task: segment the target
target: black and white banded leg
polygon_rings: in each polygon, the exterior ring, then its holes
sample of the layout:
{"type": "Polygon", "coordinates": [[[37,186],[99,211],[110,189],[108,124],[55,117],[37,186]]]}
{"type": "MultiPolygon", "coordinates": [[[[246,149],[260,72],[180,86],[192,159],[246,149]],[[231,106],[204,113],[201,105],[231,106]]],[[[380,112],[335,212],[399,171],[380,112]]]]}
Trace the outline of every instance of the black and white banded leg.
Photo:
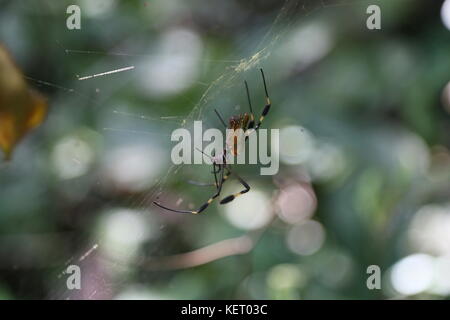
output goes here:
{"type": "Polygon", "coordinates": [[[225,175],[224,174],[225,169],[224,165],[219,165],[220,169],[221,175],[217,189],[215,194],[211,197],[202,205],[196,210],[181,210],[169,208],[155,201],[153,203],[157,206],[166,210],[178,213],[183,213],[198,214],[202,212],[220,195],[224,181],[228,178],[229,174],[225,175]]]}
{"type": "Polygon", "coordinates": [[[250,187],[247,182],[246,182],[238,175],[234,172],[232,172],[228,165],[227,170],[228,170],[230,175],[233,174],[244,187],[245,189],[240,191],[240,192],[230,195],[224,198],[220,201],[220,204],[224,204],[228,203],[232,201],[238,197],[246,193],[250,190],[250,187]]]}
{"type": "MultiPolygon", "coordinates": [[[[262,69],[260,69],[263,81],[265,93],[266,102],[265,106],[257,123],[255,127],[254,125],[254,121],[250,121],[246,131],[245,132],[245,140],[247,140],[249,135],[258,130],[267,114],[269,113],[271,107],[271,103],[268,92],[265,78],[264,73],[262,69]]],[[[252,120],[254,118],[252,109],[251,111],[251,116],[252,120]]],[[[250,99],[248,96],[249,102],[250,104],[250,99]]],[[[246,84],[247,89],[248,91],[248,88],[246,84]]]]}

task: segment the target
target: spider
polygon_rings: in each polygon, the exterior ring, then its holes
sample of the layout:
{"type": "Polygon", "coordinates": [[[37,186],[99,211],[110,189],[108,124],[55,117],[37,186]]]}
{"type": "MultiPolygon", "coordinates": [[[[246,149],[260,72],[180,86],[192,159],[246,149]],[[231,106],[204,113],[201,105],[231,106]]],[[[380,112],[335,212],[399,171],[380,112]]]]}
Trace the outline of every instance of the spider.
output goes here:
{"type": "Polygon", "coordinates": [[[227,196],[220,201],[220,204],[225,204],[248,192],[250,188],[249,184],[242,179],[239,175],[232,170],[231,165],[227,163],[227,158],[228,152],[236,156],[238,152],[237,141],[237,136],[232,133],[236,130],[241,129],[244,131],[245,141],[246,143],[250,134],[258,130],[269,111],[271,106],[263,70],[260,69],[265,92],[266,103],[264,108],[258,121],[256,122],[252,108],[247,81],[244,81],[247,95],[250,112],[237,115],[230,118],[228,128],[218,110],[214,110],[225,128],[232,129],[231,134],[227,138],[225,147],[221,155],[212,158],[213,171],[215,183],[211,184],[207,184],[193,183],[202,186],[216,186],[216,192],[202,205],[196,210],[179,210],[169,208],[155,201],[152,202],[157,206],[166,210],[178,213],[186,213],[197,214],[203,212],[221,193],[223,184],[232,174],[241,183],[244,189],[237,193],[227,196]]]}

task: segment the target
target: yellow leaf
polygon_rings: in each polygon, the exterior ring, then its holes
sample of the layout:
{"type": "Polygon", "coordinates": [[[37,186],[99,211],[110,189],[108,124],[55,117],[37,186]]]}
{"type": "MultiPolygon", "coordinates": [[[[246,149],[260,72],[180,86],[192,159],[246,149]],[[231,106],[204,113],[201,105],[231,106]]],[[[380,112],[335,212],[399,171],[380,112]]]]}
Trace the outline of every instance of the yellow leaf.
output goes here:
{"type": "Polygon", "coordinates": [[[0,45],[0,147],[3,151],[7,160],[10,159],[13,149],[22,138],[32,129],[42,123],[47,112],[47,103],[44,97],[35,91],[29,88],[22,74],[12,60],[5,48],[0,45]]]}

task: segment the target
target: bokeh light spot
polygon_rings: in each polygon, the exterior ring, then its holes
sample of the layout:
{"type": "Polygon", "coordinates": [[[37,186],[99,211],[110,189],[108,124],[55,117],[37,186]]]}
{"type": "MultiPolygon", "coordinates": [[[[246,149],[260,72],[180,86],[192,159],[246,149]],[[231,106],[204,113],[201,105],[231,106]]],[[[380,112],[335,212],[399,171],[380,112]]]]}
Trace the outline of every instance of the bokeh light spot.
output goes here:
{"type": "Polygon", "coordinates": [[[104,167],[104,173],[107,179],[111,181],[116,188],[134,191],[140,191],[145,189],[153,184],[155,178],[159,173],[164,164],[163,156],[161,151],[155,146],[135,145],[133,146],[126,146],[120,147],[110,152],[105,160],[104,167]]]}
{"type": "Polygon", "coordinates": [[[418,250],[430,253],[431,254],[441,255],[450,254],[450,205],[445,206],[443,205],[430,204],[420,208],[413,218],[409,232],[409,238],[412,246],[418,250]]]}
{"type": "Polygon", "coordinates": [[[278,197],[277,202],[279,209],[278,214],[280,218],[284,221],[288,223],[296,223],[309,218],[313,215],[315,209],[317,204],[316,198],[312,189],[308,186],[304,186],[300,184],[294,184],[283,188],[282,188],[278,197]]]}
{"type": "Polygon", "coordinates": [[[132,259],[135,255],[140,245],[146,240],[155,237],[158,231],[159,230],[155,224],[145,218],[145,212],[128,209],[114,209],[105,213],[101,221],[99,232],[101,238],[104,245],[100,246],[101,250],[108,256],[121,260],[125,260],[132,259]]]}
{"type": "Polygon", "coordinates": [[[252,230],[261,228],[271,221],[272,213],[272,209],[269,197],[261,191],[252,189],[252,191],[236,199],[225,206],[225,215],[228,221],[234,226],[241,229],[252,230]]]}
{"type": "Polygon", "coordinates": [[[314,140],[313,136],[305,129],[299,126],[290,126],[280,129],[280,160],[287,164],[299,164],[308,160],[312,153],[313,152],[314,140]]]}
{"type": "Polygon", "coordinates": [[[203,51],[203,44],[201,38],[194,32],[188,29],[176,29],[168,32],[164,35],[159,44],[156,54],[146,59],[143,65],[137,85],[142,89],[142,93],[145,94],[159,97],[163,97],[177,93],[188,88],[198,75],[198,67],[203,51]],[[157,77],[148,75],[158,75],[157,77]]]}
{"type": "Polygon", "coordinates": [[[390,279],[394,289],[400,293],[406,295],[414,295],[423,292],[431,286],[433,279],[433,270],[434,266],[432,257],[425,254],[413,254],[402,259],[393,266],[390,279]]]}
{"type": "Polygon", "coordinates": [[[322,246],[325,240],[325,231],[320,223],[312,220],[309,220],[294,226],[288,233],[286,238],[288,246],[292,251],[300,255],[307,256],[316,253],[322,246]]]}
{"type": "Polygon", "coordinates": [[[446,28],[450,30],[450,0],[445,0],[441,8],[441,15],[442,21],[446,28]]]}
{"type": "Polygon", "coordinates": [[[85,174],[89,169],[90,166],[94,159],[94,151],[91,146],[87,142],[80,138],[75,136],[71,136],[62,139],[54,148],[51,157],[55,172],[62,179],[70,179],[78,177],[85,174]]]}

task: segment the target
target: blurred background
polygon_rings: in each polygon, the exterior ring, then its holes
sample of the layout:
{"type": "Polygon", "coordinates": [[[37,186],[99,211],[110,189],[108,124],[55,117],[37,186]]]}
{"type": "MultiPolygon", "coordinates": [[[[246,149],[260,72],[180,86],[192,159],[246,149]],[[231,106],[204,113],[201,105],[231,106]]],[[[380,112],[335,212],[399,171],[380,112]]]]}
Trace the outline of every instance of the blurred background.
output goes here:
{"type": "MultiPolygon", "coordinates": [[[[0,168],[0,299],[444,299],[450,295],[450,1],[401,0],[391,1],[230,0],[224,1],[103,0],[49,1],[0,1],[0,43],[11,59],[3,58],[1,96],[8,96],[11,79],[23,79],[21,107],[0,100],[0,132],[16,133],[17,141],[5,144],[14,149],[8,161],[3,153],[0,168]],[[212,204],[202,215],[182,215],[160,210],[151,203],[156,199],[171,207],[194,210],[208,199],[214,188],[189,185],[188,180],[212,182],[211,168],[206,165],[172,166],[170,133],[181,126],[191,130],[194,120],[203,120],[205,128],[222,128],[213,111],[215,107],[227,118],[248,110],[243,81],[248,80],[254,109],[261,113],[265,97],[258,68],[264,69],[273,106],[262,127],[280,129],[280,172],[274,176],[259,176],[260,165],[235,166],[235,170],[253,187],[250,192],[227,205],[212,204]],[[66,8],[73,3],[81,8],[81,30],[68,30],[66,8]],[[373,3],[381,8],[381,30],[368,30],[366,8],[373,3]],[[81,271],[81,290],[67,289],[68,266],[77,264],[81,271]],[[368,266],[377,264],[381,271],[381,289],[367,289],[368,266]],[[123,68],[128,70],[95,77],[85,77],[123,68]],[[9,116],[16,125],[7,128],[9,116]],[[36,109],[46,116],[36,119],[36,109]]],[[[238,182],[228,181],[222,196],[241,190],[238,182]]]]}

